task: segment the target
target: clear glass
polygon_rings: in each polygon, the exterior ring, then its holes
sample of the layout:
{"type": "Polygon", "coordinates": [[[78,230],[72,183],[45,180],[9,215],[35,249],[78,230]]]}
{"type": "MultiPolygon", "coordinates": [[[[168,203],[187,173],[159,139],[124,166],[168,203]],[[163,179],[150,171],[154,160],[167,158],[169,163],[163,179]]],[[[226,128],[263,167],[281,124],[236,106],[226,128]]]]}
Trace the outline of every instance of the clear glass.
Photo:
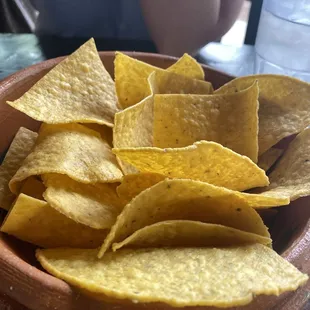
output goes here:
{"type": "Polygon", "coordinates": [[[255,73],[269,73],[290,75],[304,80],[310,82],[310,0],[265,0],[261,14],[255,46],[256,55],[255,60],[255,73]]]}

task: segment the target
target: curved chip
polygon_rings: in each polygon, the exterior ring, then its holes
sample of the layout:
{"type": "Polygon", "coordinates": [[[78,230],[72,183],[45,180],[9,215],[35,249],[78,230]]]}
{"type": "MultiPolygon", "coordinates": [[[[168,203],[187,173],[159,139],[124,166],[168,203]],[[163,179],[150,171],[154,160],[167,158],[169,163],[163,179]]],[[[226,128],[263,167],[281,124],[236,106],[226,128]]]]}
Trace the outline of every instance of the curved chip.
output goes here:
{"type": "Polygon", "coordinates": [[[113,243],[122,241],[136,231],[146,226],[159,222],[169,220],[190,220],[223,225],[270,238],[267,228],[258,214],[247,202],[243,197],[221,188],[206,183],[190,180],[166,179],[139,194],[128,204],[124,208],[118,217],[116,222],[112,227],[100,250],[98,256],[102,257],[105,252],[113,243]]]}
{"type": "Polygon", "coordinates": [[[124,175],[124,176],[121,183],[117,188],[116,190],[119,196],[127,201],[129,201],[136,196],[141,192],[150,187],[165,179],[166,177],[162,175],[154,173],[142,173],[140,174],[132,174],[124,175]]]}
{"type": "MultiPolygon", "coordinates": [[[[116,52],[114,65],[115,75],[115,82],[116,90],[119,102],[123,109],[136,104],[151,94],[151,89],[148,83],[148,78],[151,73],[164,71],[163,69],[153,66],[128,56],[120,52],[116,52]]],[[[179,61],[172,66],[170,70],[168,67],[167,71],[171,70],[174,77],[177,72],[189,78],[198,78],[203,79],[204,73],[200,65],[188,55],[184,55],[179,61]],[[190,66],[185,69],[186,66],[190,66]]],[[[211,85],[206,82],[200,82],[207,86],[212,91],[211,85]]],[[[200,83],[195,82],[195,85],[200,83]]],[[[176,90],[175,86],[173,89],[176,90]]]]}
{"type": "Polygon", "coordinates": [[[284,197],[288,198],[292,201],[302,197],[310,195],[310,128],[308,128],[303,131],[292,141],[275,168],[270,175],[270,185],[265,188],[254,190],[255,193],[261,193],[261,195],[273,197],[284,197]]]}
{"type": "Polygon", "coordinates": [[[65,174],[77,181],[83,183],[110,182],[115,182],[120,181],[122,177],[122,173],[117,163],[115,156],[112,154],[111,149],[107,142],[103,141],[98,133],[84,126],[77,124],[64,124],[54,125],[42,124],[36,145],[32,153],[30,153],[23,163],[22,167],[18,170],[9,184],[11,191],[17,194],[24,179],[34,175],[40,175],[48,173],[54,173],[65,174]]]}
{"type": "Polygon", "coordinates": [[[111,227],[115,222],[117,216],[120,212],[123,206],[121,199],[117,196],[115,184],[95,183],[97,184],[85,184],[77,182],[64,175],[56,174],[48,174],[43,176],[44,182],[47,188],[43,195],[46,201],[56,210],[74,221],[96,229],[106,229],[111,227]]]}
{"type": "Polygon", "coordinates": [[[272,147],[261,155],[259,156],[258,161],[258,166],[265,171],[268,171],[281,156],[285,150],[272,147]]]}
{"type": "Polygon", "coordinates": [[[278,295],[286,291],[296,290],[300,286],[306,283],[308,276],[301,272],[271,249],[263,245],[256,244],[246,246],[223,248],[171,248],[149,249],[123,250],[107,253],[101,260],[97,259],[95,250],[64,249],[37,250],[36,257],[45,269],[50,273],[66,281],[70,284],[105,297],[119,299],[128,299],[135,302],[144,303],[159,302],[168,304],[175,307],[196,306],[206,306],[229,307],[245,305],[251,302],[256,294],[278,295]]]}
{"type": "Polygon", "coordinates": [[[145,147],[146,148],[135,148],[113,149],[113,153],[117,155],[122,160],[134,166],[141,172],[145,172],[158,173],[173,178],[187,178],[206,182],[231,189],[241,191],[255,187],[261,187],[269,184],[268,178],[263,170],[253,163],[248,157],[242,156],[214,142],[203,141],[199,141],[190,146],[181,148],[169,148],[165,149],[145,147]]]}
{"type": "Polygon", "coordinates": [[[182,94],[162,95],[154,95],[154,146],[161,148],[169,148],[184,147],[192,144],[196,141],[205,140],[216,142],[242,155],[247,156],[255,162],[257,162],[258,150],[258,87],[256,82],[248,88],[244,90],[233,94],[213,95],[186,95],[182,94]]]}
{"type": "MultiPolygon", "coordinates": [[[[163,180],[168,178],[162,175],[154,173],[141,173],[139,174],[125,175],[122,180],[122,182],[116,189],[119,196],[123,199],[129,202],[131,200],[140,193],[146,189],[149,188],[163,180]]],[[[272,197],[266,196],[259,194],[252,194],[230,190],[226,188],[222,187],[217,187],[217,190],[221,191],[225,195],[235,195],[242,198],[246,200],[249,206],[256,208],[266,207],[281,206],[289,204],[290,200],[286,197],[272,197]]],[[[206,183],[208,187],[210,184],[206,183]]]]}
{"type": "Polygon", "coordinates": [[[214,92],[219,94],[232,93],[248,88],[254,81],[258,81],[259,89],[259,134],[258,138],[259,150],[259,156],[271,147],[284,138],[293,134],[298,133],[310,124],[310,84],[288,76],[265,74],[267,75],[256,75],[237,78],[226,84],[214,92]]]}
{"type": "Polygon", "coordinates": [[[35,144],[38,134],[27,129],[23,127],[21,127],[16,134],[10,146],[2,163],[0,167],[0,207],[6,210],[8,210],[16,197],[10,190],[8,185],[10,180],[21,166],[26,157],[27,157],[33,148],[35,144]]]}
{"type": "Polygon", "coordinates": [[[273,242],[270,238],[228,227],[222,225],[203,223],[198,221],[177,220],[165,221],[144,227],[138,230],[121,242],[112,244],[113,252],[123,247],[133,247],[137,248],[156,247],[170,246],[173,247],[181,246],[188,247],[210,247],[232,246],[259,243],[269,245],[273,242]]]}
{"type": "Polygon", "coordinates": [[[24,194],[20,194],[13,205],[3,223],[1,231],[14,236],[20,239],[42,247],[66,247],[89,248],[96,248],[101,244],[107,234],[107,230],[97,230],[77,223],[68,218],[51,207],[44,201],[33,198],[24,194]]]}
{"type": "Polygon", "coordinates": [[[97,51],[94,40],[90,39],[72,54],[62,61],[50,71],[20,98],[12,102],[6,102],[11,106],[37,120],[52,124],[67,123],[93,123],[104,124],[108,126],[113,127],[114,114],[118,111],[114,82],[109,74],[104,67],[97,51]]]}

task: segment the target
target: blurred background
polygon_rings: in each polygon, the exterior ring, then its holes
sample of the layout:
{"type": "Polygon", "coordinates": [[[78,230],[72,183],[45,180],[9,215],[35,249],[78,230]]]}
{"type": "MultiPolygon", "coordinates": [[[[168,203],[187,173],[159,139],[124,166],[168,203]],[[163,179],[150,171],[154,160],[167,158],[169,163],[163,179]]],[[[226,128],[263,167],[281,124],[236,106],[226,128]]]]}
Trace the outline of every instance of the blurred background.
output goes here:
{"type": "MultiPolygon", "coordinates": [[[[54,14],[59,14],[66,9],[72,11],[70,19],[75,23],[74,16],[75,12],[74,8],[65,8],[60,5],[57,12],[51,6],[57,6],[60,1],[42,0],[0,0],[0,79],[22,68],[46,59],[69,54],[89,38],[82,30],[72,34],[58,33],[53,23],[57,24],[54,14]],[[42,2],[46,11],[42,10],[42,2]],[[51,20],[49,25],[49,15],[51,20]]],[[[244,0],[236,18],[228,32],[213,42],[207,44],[193,54],[198,60],[211,66],[217,68],[233,75],[241,75],[253,72],[253,49],[263,0],[244,0]]],[[[127,33],[121,38],[107,38],[104,34],[94,31],[90,31],[91,35],[95,37],[98,50],[131,50],[149,52],[158,52],[156,45],[143,34],[137,39],[130,37],[126,38],[127,33]]],[[[119,8],[113,7],[112,10],[126,10],[126,15],[138,1],[128,0],[125,8],[119,8]]],[[[142,22],[135,20],[134,27],[142,27],[142,22]]],[[[122,22],[119,16],[115,14],[113,22],[122,22]]],[[[87,5],[96,4],[97,0],[89,1],[87,5]]],[[[71,1],[63,0],[63,5],[71,1]]],[[[104,13],[102,19],[109,18],[104,13]]],[[[84,16],[89,14],[86,9],[84,16]]],[[[84,22],[76,19],[80,23],[84,22]]]]}
{"type": "Polygon", "coordinates": [[[304,0],[136,0],[0,0],[0,79],[22,68],[43,60],[69,54],[91,37],[95,37],[98,50],[110,50],[156,52],[180,57],[184,52],[191,54],[201,62],[235,76],[249,75],[255,73],[273,73],[293,76],[310,82],[310,0],[304,0]]]}

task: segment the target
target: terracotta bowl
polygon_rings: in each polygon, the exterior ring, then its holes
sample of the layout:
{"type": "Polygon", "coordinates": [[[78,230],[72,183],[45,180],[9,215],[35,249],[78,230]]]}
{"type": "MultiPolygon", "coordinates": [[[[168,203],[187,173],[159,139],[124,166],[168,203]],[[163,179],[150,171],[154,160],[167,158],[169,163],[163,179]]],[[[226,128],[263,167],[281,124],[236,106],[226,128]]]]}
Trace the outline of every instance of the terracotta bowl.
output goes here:
{"type": "MultiPolygon", "coordinates": [[[[11,307],[7,308],[13,310],[30,309],[37,310],[102,309],[173,309],[167,306],[159,304],[154,305],[120,305],[104,303],[82,294],[64,282],[44,272],[36,261],[34,255],[35,247],[31,245],[0,233],[0,306],[11,303],[11,307]]],[[[262,215],[270,230],[273,237],[275,250],[302,271],[310,273],[310,198],[304,198],[296,201],[288,206],[265,212],[262,215]]],[[[30,67],[15,74],[0,82],[0,154],[4,154],[18,129],[21,125],[33,130],[38,130],[40,124],[5,104],[6,101],[18,98],[26,91],[40,78],[59,62],[63,58],[56,58],[30,67]]],[[[294,292],[289,292],[278,297],[270,296],[258,296],[250,305],[241,308],[244,310],[255,309],[283,309],[287,310],[306,309],[310,306],[310,280],[307,285],[294,292]]],[[[128,53],[132,56],[156,66],[165,68],[173,64],[177,60],[171,57],[153,54],[135,53],[128,53]]],[[[203,66],[207,80],[211,81],[216,88],[233,78],[225,74],[203,66]]],[[[108,71],[113,74],[114,52],[101,52],[100,56],[108,71]]],[[[186,309],[215,309],[211,307],[192,308],[186,309]]],[[[5,214],[3,212],[0,222],[5,214]]]]}

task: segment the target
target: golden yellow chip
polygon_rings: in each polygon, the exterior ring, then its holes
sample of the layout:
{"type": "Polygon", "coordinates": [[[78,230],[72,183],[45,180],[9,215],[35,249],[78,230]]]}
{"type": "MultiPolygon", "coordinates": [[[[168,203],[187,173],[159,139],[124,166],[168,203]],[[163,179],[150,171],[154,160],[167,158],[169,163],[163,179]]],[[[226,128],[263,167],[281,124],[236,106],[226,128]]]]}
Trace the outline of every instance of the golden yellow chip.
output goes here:
{"type": "Polygon", "coordinates": [[[56,173],[65,174],[79,182],[84,183],[109,182],[115,182],[120,181],[122,177],[122,173],[108,143],[101,139],[100,134],[84,126],[77,124],[64,124],[54,125],[42,124],[36,145],[32,153],[30,153],[23,163],[21,167],[14,176],[9,185],[12,192],[18,193],[22,183],[27,178],[34,175],[40,175],[48,173],[56,173]]]}
{"type": "Polygon", "coordinates": [[[43,200],[43,193],[46,189],[46,188],[42,182],[37,177],[31,176],[24,182],[21,188],[20,193],[30,196],[34,198],[43,200]]]}
{"type": "Polygon", "coordinates": [[[286,76],[274,75],[255,75],[237,78],[226,84],[215,92],[223,94],[239,91],[248,87],[257,79],[259,87],[259,135],[258,139],[259,149],[259,156],[282,139],[286,137],[301,131],[310,124],[310,84],[294,78],[286,76]]]}
{"type": "MultiPolygon", "coordinates": [[[[150,78],[153,84],[153,92],[159,94],[203,94],[205,95],[213,93],[213,88],[211,83],[204,81],[187,77],[186,76],[167,71],[168,70],[157,70],[150,74],[150,78]]],[[[152,91],[152,84],[150,87],[152,91]]],[[[150,79],[149,82],[150,85],[150,79]]]]}
{"type": "Polygon", "coordinates": [[[137,248],[156,247],[170,246],[175,247],[179,246],[190,247],[209,247],[232,246],[259,243],[269,245],[273,242],[270,238],[251,233],[246,232],[233,228],[215,224],[210,224],[197,221],[179,220],[173,220],[169,221],[163,221],[142,228],[138,230],[121,242],[112,244],[113,252],[123,247],[133,247],[137,248]]]}
{"type": "Polygon", "coordinates": [[[310,128],[307,128],[298,135],[290,144],[286,152],[285,152],[275,168],[270,175],[270,186],[254,192],[261,192],[263,196],[278,197],[288,197],[292,201],[302,197],[310,195],[310,128]]]}
{"type": "Polygon", "coordinates": [[[99,133],[100,134],[102,139],[107,142],[111,146],[113,146],[113,130],[112,128],[105,125],[93,124],[82,124],[85,126],[99,133]]]}
{"type": "Polygon", "coordinates": [[[103,183],[89,184],[85,184],[74,181],[65,175],[55,174],[47,174],[42,177],[47,188],[43,195],[45,199],[50,205],[50,206],[74,221],[96,229],[106,229],[111,227],[114,223],[123,206],[121,199],[117,196],[116,189],[116,184],[107,184],[103,183]]]}
{"type": "Polygon", "coordinates": [[[185,53],[177,62],[168,68],[167,67],[167,71],[172,72],[189,77],[194,79],[203,80],[205,79],[205,76],[204,71],[200,64],[192,57],[186,53],[185,53]]]}
{"type": "MultiPolygon", "coordinates": [[[[150,65],[119,52],[117,51],[114,64],[115,72],[115,80],[116,90],[119,102],[122,107],[125,108],[136,104],[151,94],[151,89],[147,79],[152,72],[163,71],[165,70],[150,65]]],[[[194,60],[190,60],[190,56],[186,55],[181,58],[171,69],[173,76],[176,72],[190,78],[203,78],[203,71],[199,64],[194,60]],[[188,63],[191,63],[191,68],[184,69],[188,63]]],[[[168,67],[167,71],[169,71],[168,67]]],[[[209,89],[210,85],[208,85],[209,89]]]]}
{"type": "Polygon", "coordinates": [[[228,307],[245,305],[253,301],[253,296],[262,294],[271,295],[278,295],[286,291],[296,290],[300,286],[306,283],[309,277],[301,272],[271,249],[261,244],[255,244],[246,246],[222,248],[172,248],[123,250],[108,253],[101,260],[96,259],[96,250],[63,249],[37,250],[36,255],[43,268],[53,275],[65,280],[70,284],[105,297],[120,299],[128,299],[135,302],[144,303],[156,302],[165,303],[175,307],[196,306],[205,306],[228,307]]]}
{"type": "Polygon", "coordinates": [[[141,192],[150,187],[165,179],[166,177],[162,175],[154,173],[142,173],[140,174],[133,174],[125,175],[122,180],[122,182],[116,189],[119,196],[120,197],[127,201],[129,201],[136,196],[141,192]]]}
{"type": "Polygon", "coordinates": [[[224,188],[217,187],[206,183],[190,180],[166,179],[139,194],[130,203],[125,206],[104,242],[99,253],[99,258],[108,250],[112,243],[122,241],[136,231],[146,226],[159,222],[169,220],[190,220],[218,224],[234,228],[266,237],[270,237],[268,230],[258,214],[249,204],[245,198],[236,192],[228,191],[224,188]]]}
{"type": "MultiPolygon", "coordinates": [[[[166,177],[162,175],[154,173],[139,173],[141,174],[126,175],[123,177],[122,182],[117,188],[117,192],[120,197],[126,201],[130,201],[141,192],[165,179],[166,177]]],[[[245,199],[250,206],[255,208],[266,207],[280,206],[289,204],[290,201],[289,198],[283,197],[272,197],[266,196],[259,194],[251,194],[240,192],[233,191],[222,187],[220,190],[224,195],[236,195],[245,199]]],[[[208,186],[209,184],[205,185],[208,186]]]]}
{"type": "Polygon", "coordinates": [[[16,134],[8,150],[0,168],[0,207],[8,211],[15,198],[15,195],[11,193],[8,184],[11,179],[22,164],[25,159],[31,151],[34,146],[35,142],[37,138],[38,134],[27,129],[23,127],[21,127],[16,134]]]}
{"type": "Polygon", "coordinates": [[[126,148],[120,149],[116,148],[112,150],[120,159],[134,166],[141,172],[145,172],[158,173],[173,178],[187,178],[206,182],[231,189],[241,191],[255,187],[261,187],[269,184],[268,178],[263,170],[253,163],[248,157],[242,156],[214,142],[203,141],[199,141],[190,146],[182,148],[170,148],[164,149],[148,147],[142,148],[126,148]]]}
{"type": "Polygon", "coordinates": [[[257,162],[258,150],[258,87],[256,82],[251,87],[237,93],[220,95],[154,95],[154,146],[161,148],[171,148],[188,146],[197,141],[203,140],[214,141],[242,155],[246,155],[255,162],[257,162]]]}
{"type": "MultiPolygon", "coordinates": [[[[120,112],[115,114],[115,125],[113,129],[113,144],[115,148],[138,147],[145,147],[153,145],[153,95],[147,97],[143,100],[137,104],[126,109],[120,112]]],[[[118,161],[125,175],[126,174],[133,174],[139,172],[133,166],[123,162],[118,159],[118,161]]]]}
{"type": "MultiPolygon", "coordinates": [[[[115,115],[115,125],[113,131],[113,143],[115,148],[138,147],[142,147],[153,146],[153,93],[160,93],[179,92],[181,91],[186,92],[190,91],[194,92],[209,93],[212,89],[209,83],[192,79],[162,70],[161,71],[153,72],[148,78],[148,82],[151,95],[145,98],[140,102],[120,112],[115,115]]],[[[119,163],[122,169],[125,174],[133,174],[139,172],[131,165],[129,165],[119,160],[119,163]]]]}
{"type": "Polygon", "coordinates": [[[76,223],[52,208],[44,201],[33,198],[24,194],[20,194],[8,214],[1,227],[1,231],[14,236],[20,239],[42,247],[63,247],[94,248],[98,247],[101,244],[105,237],[107,232],[106,230],[98,230],[76,223]]]}
{"type": "Polygon", "coordinates": [[[102,124],[113,127],[114,114],[118,111],[114,82],[109,74],[104,67],[98,54],[94,40],[90,39],[71,55],[61,62],[48,73],[20,98],[12,102],[6,102],[11,106],[37,120],[52,124],[80,122],[81,123],[95,123],[102,124]]]}
{"type": "Polygon", "coordinates": [[[258,161],[258,166],[262,169],[266,171],[268,171],[283,153],[285,151],[282,149],[280,149],[272,147],[273,148],[271,148],[261,155],[259,156],[258,161]]]}

